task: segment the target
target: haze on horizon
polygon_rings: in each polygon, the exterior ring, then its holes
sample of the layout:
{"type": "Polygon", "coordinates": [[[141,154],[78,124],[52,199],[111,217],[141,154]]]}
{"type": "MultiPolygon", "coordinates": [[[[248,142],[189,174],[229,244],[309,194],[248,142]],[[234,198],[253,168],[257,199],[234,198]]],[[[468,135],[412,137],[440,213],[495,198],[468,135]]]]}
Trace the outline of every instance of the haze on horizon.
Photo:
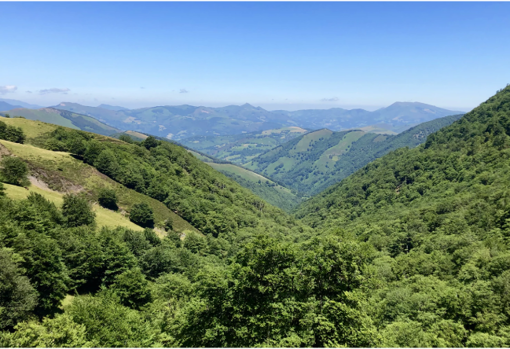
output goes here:
{"type": "Polygon", "coordinates": [[[453,110],[470,110],[510,82],[508,66],[510,27],[507,23],[510,3],[0,3],[4,30],[0,34],[0,97],[47,106],[65,101],[95,106],[103,103],[131,108],[165,105],[192,104],[212,107],[247,103],[267,109],[360,108],[371,110],[387,106],[397,101],[426,103],[453,110]]]}

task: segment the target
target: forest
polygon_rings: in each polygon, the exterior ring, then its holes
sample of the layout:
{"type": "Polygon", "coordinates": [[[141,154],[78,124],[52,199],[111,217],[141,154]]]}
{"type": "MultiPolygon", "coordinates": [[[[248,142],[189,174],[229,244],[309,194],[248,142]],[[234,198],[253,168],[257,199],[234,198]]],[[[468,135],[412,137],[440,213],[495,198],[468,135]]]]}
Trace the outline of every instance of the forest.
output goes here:
{"type": "MultiPolygon", "coordinates": [[[[140,142],[124,136],[119,140],[63,127],[28,137],[28,129],[13,129],[0,123],[1,144],[28,143],[32,148],[67,153],[121,185],[160,202],[197,229],[184,234],[176,232],[169,222],[155,222],[150,208],[140,204],[130,207],[129,218],[143,230],[99,226],[87,192],[65,194],[61,207],[34,192],[19,201],[7,196],[7,186],[27,186],[33,163],[0,151],[0,205],[0,347],[6,347],[477,347],[506,347],[510,345],[510,91],[509,85],[462,118],[428,136],[426,142],[414,148],[398,148],[368,164],[326,190],[302,203],[292,215],[272,206],[194,157],[182,147],[150,137],[140,142]]],[[[116,210],[116,191],[104,192],[98,198],[99,205],[116,210]]]]}

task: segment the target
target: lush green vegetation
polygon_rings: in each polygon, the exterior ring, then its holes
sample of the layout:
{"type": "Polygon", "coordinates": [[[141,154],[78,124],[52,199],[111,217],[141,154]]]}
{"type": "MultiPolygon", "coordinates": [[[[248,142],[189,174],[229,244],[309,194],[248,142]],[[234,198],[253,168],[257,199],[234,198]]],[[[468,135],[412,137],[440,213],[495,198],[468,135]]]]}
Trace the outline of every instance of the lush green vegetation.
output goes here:
{"type": "Polygon", "coordinates": [[[428,135],[453,122],[463,115],[453,115],[426,122],[397,135],[388,135],[369,133],[358,130],[335,132],[326,129],[315,131],[294,139],[255,158],[246,166],[255,171],[264,174],[305,195],[313,195],[340,181],[373,160],[401,147],[414,147],[424,142],[428,135]]]}
{"type": "MultiPolygon", "coordinates": [[[[177,346],[254,347],[258,346],[311,347],[505,347],[510,345],[510,245],[510,86],[462,118],[428,137],[426,143],[414,148],[401,148],[386,154],[300,206],[296,216],[313,230],[265,203],[176,145],[154,139],[129,143],[58,127],[36,140],[48,148],[71,151],[76,161],[90,163],[105,175],[104,181],[114,180],[161,201],[187,217],[199,230],[177,233],[169,229],[162,239],[153,230],[97,229],[95,222],[81,222],[79,226],[69,226],[64,210],[36,193],[14,202],[0,190],[0,277],[0,346],[130,347],[177,346]]],[[[36,148],[9,142],[10,149],[17,147],[36,152],[36,148]]],[[[37,156],[49,158],[52,153],[63,159],[62,154],[44,150],[37,156]]]]}
{"type": "Polygon", "coordinates": [[[318,230],[336,232],[348,241],[366,242],[374,248],[374,258],[370,264],[376,284],[365,293],[371,318],[381,334],[387,338],[387,346],[448,346],[500,347],[510,345],[508,303],[509,268],[510,200],[508,189],[510,185],[510,87],[507,87],[458,121],[428,137],[426,143],[414,149],[399,149],[371,163],[333,187],[303,204],[296,215],[318,230]]]}

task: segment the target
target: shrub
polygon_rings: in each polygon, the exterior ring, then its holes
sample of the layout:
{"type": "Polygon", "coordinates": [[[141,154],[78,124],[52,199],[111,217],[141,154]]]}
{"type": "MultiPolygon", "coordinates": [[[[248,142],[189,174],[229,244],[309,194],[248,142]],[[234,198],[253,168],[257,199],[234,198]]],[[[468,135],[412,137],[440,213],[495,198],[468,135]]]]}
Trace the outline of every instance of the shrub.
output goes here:
{"type": "Polygon", "coordinates": [[[9,141],[23,144],[26,138],[21,128],[16,127],[8,125],[1,121],[0,122],[0,139],[8,140],[9,141]]]}
{"type": "Polygon", "coordinates": [[[153,211],[149,205],[145,203],[140,203],[134,205],[130,213],[130,220],[134,223],[140,226],[145,227],[154,228],[154,218],[153,211]]]}
{"type": "Polygon", "coordinates": [[[62,212],[65,219],[68,227],[76,227],[84,225],[92,225],[95,221],[95,214],[92,210],[90,205],[88,201],[84,198],[75,194],[68,194],[64,196],[64,202],[62,208],[62,212]]]}
{"type": "Polygon", "coordinates": [[[118,210],[117,201],[118,201],[115,190],[111,189],[105,189],[107,188],[100,190],[99,195],[98,201],[101,206],[108,209],[114,210],[118,210]]]}
{"type": "Polygon", "coordinates": [[[4,157],[0,163],[2,168],[0,171],[3,181],[7,183],[16,185],[27,186],[29,182],[27,177],[28,173],[28,167],[24,161],[17,157],[10,156],[8,157],[4,157]]]}

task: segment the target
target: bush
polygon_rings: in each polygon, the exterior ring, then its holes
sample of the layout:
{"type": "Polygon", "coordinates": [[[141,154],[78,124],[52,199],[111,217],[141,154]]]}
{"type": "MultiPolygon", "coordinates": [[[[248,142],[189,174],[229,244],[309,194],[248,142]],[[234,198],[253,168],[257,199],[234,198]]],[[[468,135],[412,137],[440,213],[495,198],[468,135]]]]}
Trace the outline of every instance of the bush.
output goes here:
{"type": "Polygon", "coordinates": [[[23,186],[27,186],[29,184],[27,176],[28,174],[28,167],[24,161],[17,157],[10,156],[8,157],[4,157],[0,163],[2,168],[0,172],[2,176],[2,180],[6,183],[23,186]]]}
{"type": "Polygon", "coordinates": [[[140,203],[134,205],[130,213],[130,220],[134,223],[142,227],[146,227],[153,228],[154,226],[154,218],[153,211],[149,205],[145,203],[140,203]]]}
{"type": "Polygon", "coordinates": [[[62,208],[62,212],[65,219],[68,227],[76,227],[84,225],[92,225],[95,221],[95,213],[93,212],[89,203],[86,199],[75,194],[68,194],[64,196],[64,202],[62,208]]]}
{"type": "Polygon", "coordinates": [[[154,137],[152,136],[150,136],[147,138],[141,143],[146,149],[150,150],[150,149],[158,146],[159,145],[159,141],[154,137]]]}
{"type": "Polygon", "coordinates": [[[128,135],[126,134],[122,134],[119,136],[119,140],[129,143],[133,143],[133,139],[128,135]]]}
{"type": "Polygon", "coordinates": [[[0,139],[8,140],[9,141],[23,144],[26,138],[21,128],[16,127],[8,125],[1,121],[0,122],[0,139]]]}
{"type": "Polygon", "coordinates": [[[99,195],[98,201],[101,206],[108,209],[114,210],[118,210],[117,201],[118,201],[115,190],[111,189],[105,189],[107,188],[100,190],[99,195]]]}

